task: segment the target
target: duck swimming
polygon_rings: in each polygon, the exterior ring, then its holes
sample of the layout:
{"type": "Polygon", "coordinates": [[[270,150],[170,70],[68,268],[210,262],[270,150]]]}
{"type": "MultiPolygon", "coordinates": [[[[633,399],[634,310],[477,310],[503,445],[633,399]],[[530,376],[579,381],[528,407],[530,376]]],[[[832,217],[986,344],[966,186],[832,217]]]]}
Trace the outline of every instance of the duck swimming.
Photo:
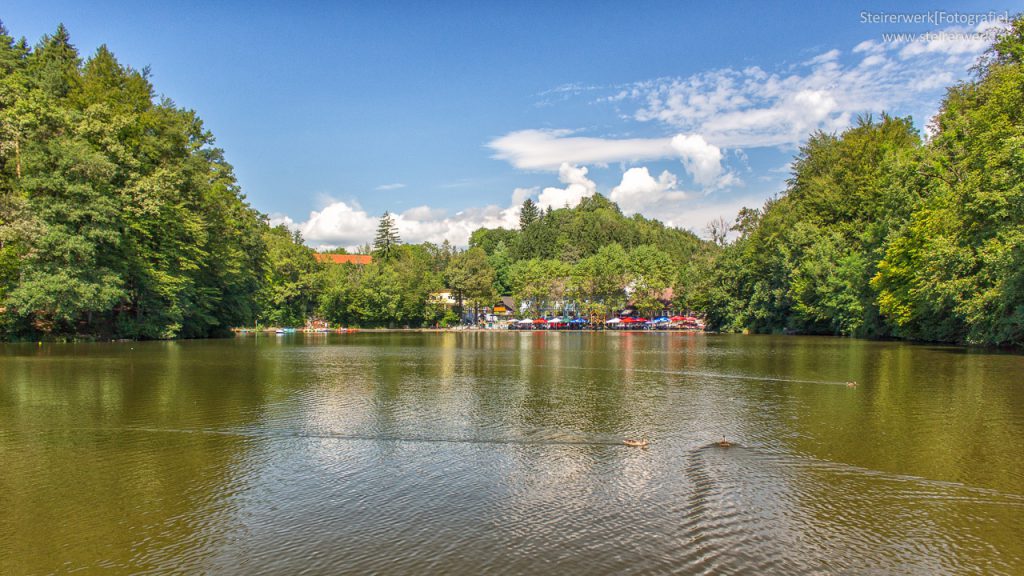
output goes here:
{"type": "Polygon", "coordinates": [[[846,386],[850,388],[854,388],[858,386],[857,382],[852,380],[846,382],[846,386]]]}
{"type": "Polygon", "coordinates": [[[645,439],[625,439],[623,442],[624,445],[632,447],[645,447],[650,443],[645,439]]]}

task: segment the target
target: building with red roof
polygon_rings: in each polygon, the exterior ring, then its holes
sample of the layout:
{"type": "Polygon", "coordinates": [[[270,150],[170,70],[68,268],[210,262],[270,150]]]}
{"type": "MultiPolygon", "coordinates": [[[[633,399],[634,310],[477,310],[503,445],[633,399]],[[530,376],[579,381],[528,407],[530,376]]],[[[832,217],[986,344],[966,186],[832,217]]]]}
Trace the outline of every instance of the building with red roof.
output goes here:
{"type": "Polygon", "coordinates": [[[337,264],[344,264],[367,265],[372,263],[372,255],[356,254],[329,254],[317,253],[313,255],[317,261],[322,263],[337,264]]]}

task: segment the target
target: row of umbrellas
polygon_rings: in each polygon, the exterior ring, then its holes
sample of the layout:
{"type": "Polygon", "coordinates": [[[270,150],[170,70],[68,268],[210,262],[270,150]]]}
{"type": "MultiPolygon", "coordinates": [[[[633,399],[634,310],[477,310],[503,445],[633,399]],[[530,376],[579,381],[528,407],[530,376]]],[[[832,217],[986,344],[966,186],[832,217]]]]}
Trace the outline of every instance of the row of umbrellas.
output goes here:
{"type": "Polygon", "coordinates": [[[550,319],[539,318],[537,319],[524,319],[517,322],[517,324],[523,325],[540,324],[586,324],[588,321],[582,318],[564,319],[558,317],[550,319]]]}
{"type": "MultiPolygon", "coordinates": [[[[663,316],[649,320],[635,317],[613,318],[606,321],[607,324],[617,324],[621,323],[625,324],[642,323],[650,322],[654,324],[663,324],[673,322],[687,322],[696,323],[698,318],[686,316],[675,316],[671,317],[663,316]]],[[[589,322],[582,318],[565,319],[558,317],[548,319],[541,318],[533,319],[525,319],[515,322],[519,325],[556,324],[585,324],[589,322]]]]}

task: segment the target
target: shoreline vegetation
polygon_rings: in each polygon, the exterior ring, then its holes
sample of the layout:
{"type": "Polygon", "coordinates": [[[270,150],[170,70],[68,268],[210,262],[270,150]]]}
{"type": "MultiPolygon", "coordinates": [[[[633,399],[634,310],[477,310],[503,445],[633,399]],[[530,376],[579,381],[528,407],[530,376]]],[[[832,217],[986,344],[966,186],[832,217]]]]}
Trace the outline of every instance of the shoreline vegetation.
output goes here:
{"type": "Polygon", "coordinates": [[[863,116],[842,134],[814,132],[795,157],[787,187],[759,208],[743,208],[734,222],[714,221],[706,229],[709,240],[639,215],[627,216],[610,200],[597,193],[573,207],[542,210],[529,199],[521,205],[519,229],[478,229],[467,246],[402,243],[392,216],[384,213],[375,240],[357,251],[373,258],[341,264],[320,261],[297,232],[278,226],[248,204],[227,161],[196,113],[157,95],[148,70],[121,65],[105,45],[83,60],[63,25],[33,46],[0,28],[0,337],[9,341],[203,338],[230,335],[238,326],[305,326],[312,318],[325,326],[443,328],[477,318],[504,295],[514,299],[516,318],[612,318],[627,310],[649,319],[673,311],[702,317],[711,331],[837,335],[1021,348],[1024,344],[1024,21],[1018,16],[976,65],[971,80],[950,87],[924,137],[909,118],[863,116]],[[449,294],[454,305],[437,303],[437,293],[449,294]]]}

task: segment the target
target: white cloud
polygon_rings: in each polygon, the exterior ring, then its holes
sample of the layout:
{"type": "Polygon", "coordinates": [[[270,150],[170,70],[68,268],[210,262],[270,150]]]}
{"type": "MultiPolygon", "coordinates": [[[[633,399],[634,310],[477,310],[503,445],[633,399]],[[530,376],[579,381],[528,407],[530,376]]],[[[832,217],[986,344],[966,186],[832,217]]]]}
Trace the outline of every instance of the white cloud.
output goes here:
{"type": "Polygon", "coordinates": [[[721,175],[723,171],[721,162],[723,157],[721,150],[717,146],[709,145],[701,135],[687,135],[681,134],[672,138],[671,145],[679,154],[686,170],[698,185],[709,187],[713,186],[721,175]]]}
{"type": "Polygon", "coordinates": [[[556,209],[564,207],[575,207],[583,198],[593,195],[596,191],[596,183],[585,176],[589,170],[585,167],[579,167],[564,162],[559,168],[559,181],[568,186],[564,188],[547,187],[543,189],[538,198],[538,204],[541,209],[551,208],[556,209]]]}
{"type": "Polygon", "coordinates": [[[538,189],[535,186],[530,188],[515,188],[512,195],[512,201],[513,205],[518,205],[523,203],[526,199],[531,197],[536,194],[538,189]]]}
{"type": "Polygon", "coordinates": [[[837,49],[832,49],[813,58],[805,64],[819,64],[836,60],[840,56],[841,52],[837,49]]]}
{"type": "Polygon", "coordinates": [[[622,88],[607,100],[619,103],[634,102],[638,105],[631,115],[638,121],[660,123],[676,131],[699,135],[712,145],[720,147],[750,147],[795,146],[815,130],[836,131],[846,128],[858,114],[885,111],[900,114],[914,113],[921,122],[933,113],[943,88],[961,78],[991,41],[991,35],[1003,24],[989,21],[971,29],[954,27],[914,36],[883,37],[858,43],[843,63],[843,53],[835,48],[799,65],[773,72],[758,67],[718,69],[678,78],[664,78],[641,82],[622,88]]]}
{"type": "Polygon", "coordinates": [[[284,225],[290,229],[295,230],[297,226],[295,221],[287,215],[279,213],[274,213],[269,215],[269,223],[272,227],[276,227],[280,225],[284,225]]]}
{"type": "MultiPolygon", "coordinates": [[[[559,179],[565,187],[546,187],[538,193],[536,188],[518,188],[510,195],[508,207],[493,205],[469,208],[451,215],[445,210],[425,205],[415,207],[393,215],[402,241],[413,243],[428,242],[441,243],[446,240],[458,246],[467,246],[471,232],[481,227],[514,229],[518,227],[520,206],[526,198],[536,196],[539,207],[556,209],[579,204],[580,200],[597,192],[597,185],[588,178],[588,167],[565,164],[559,168],[559,179]]],[[[678,177],[667,170],[654,178],[647,167],[634,167],[623,173],[621,182],[607,194],[628,214],[637,213],[661,220],[669,225],[700,231],[707,222],[721,215],[731,219],[742,205],[760,206],[761,200],[747,198],[734,200],[696,194],[688,194],[678,188],[678,177]]],[[[379,220],[379,215],[369,213],[353,202],[330,200],[323,209],[311,212],[305,221],[297,222],[287,215],[276,214],[271,217],[271,224],[283,224],[301,233],[308,244],[318,248],[344,247],[353,249],[373,240],[379,220]]],[[[726,174],[719,179],[733,176],[726,174]]]]}
{"type": "MultiPolygon", "coordinates": [[[[719,147],[709,143],[700,134],[678,134],[672,137],[650,138],[614,139],[570,136],[571,132],[567,130],[525,130],[513,132],[487,144],[496,151],[495,158],[507,160],[515,167],[523,169],[549,170],[558,169],[560,174],[566,165],[596,164],[603,165],[613,162],[631,162],[672,158],[679,159],[696,184],[706,188],[716,188],[721,186],[720,180],[725,170],[722,165],[723,153],[719,147]]],[[[575,196],[569,194],[568,199],[579,201],[575,196]]]]}
{"type": "Polygon", "coordinates": [[[403,212],[398,216],[406,220],[415,221],[434,220],[443,218],[446,214],[445,210],[424,205],[409,209],[403,212]]]}
{"type": "Polygon", "coordinates": [[[436,209],[422,210],[412,214],[402,213],[396,217],[396,224],[403,241],[413,243],[428,242],[441,243],[446,240],[456,245],[463,246],[467,245],[471,233],[480,227],[495,228],[499,227],[510,228],[518,227],[519,211],[520,207],[514,204],[504,208],[493,205],[480,208],[469,208],[448,217],[445,211],[436,209]]]}
{"type": "MultiPolygon", "coordinates": [[[[508,207],[490,206],[466,209],[450,216],[445,210],[426,206],[419,206],[394,215],[396,226],[403,241],[413,243],[428,242],[441,243],[446,240],[456,245],[465,246],[472,231],[482,227],[517,228],[520,208],[517,202],[508,207]]],[[[315,247],[330,247],[343,246],[351,250],[373,240],[379,220],[379,215],[371,215],[355,203],[334,200],[321,210],[311,212],[306,221],[297,223],[287,216],[277,216],[277,221],[301,232],[303,237],[308,244],[315,247]]],[[[273,217],[270,223],[276,223],[273,217]]]]}
{"type": "Polygon", "coordinates": [[[401,183],[390,183],[388,184],[383,184],[376,187],[375,190],[384,191],[394,190],[404,188],[408,185],[401,183]]]}
{"type": "Polygon", "coordinates": [[[873,54],[883,52],[887,49],[882,42],[870,39],[861,42],[853,48],[853,53],[861,53],[865,52],[873,54]]]}
{"type": "Polygon", "coordinates": [[[338,246],[354,247],[372,240],[378,223],[378,218],[371,216],[357,205],[350,204],[343,201],[334,201],[319,211],[311,212],[308,219],[297,226],[306,241],[313,245],[327,244],[338,246]]]}
{"type": "Polygon", "coordinates": [[[759,208],[763,205],[766,198],[752,195],[737,198],[720,198],[716,196],[704,197],[699,201],[678,205],[670,212],[660,211],[653,209],[642,212],[645,216],[657,218],[669,225],[689,230],[703,237],[706,224],[722,216],[728,223],[733,224],[740,209],[744,207],[759,208]]]}
{"type": "Polygon", "coordinates": [[[706,225],[713,220],[723,216],[729,224],[734,221],[740,209],[744,207],[759,208],[764,204],[764,198],[758,195],[748,195],[740,197],[726,197],[689,194],[677,188],[677,177],[665,170],[656,180],[646,167],[633,167],[624,173],[620,184],[611,191],[609,198],[617,203],[626,215],[638,213],[646,217],[659,219],[667,225],[689,230],[702,236],[706,225]]]}
{"type": "Polygon", "coordinates": [[[558,170],[562,164],[606,164],[616,162],[650,160],[672,157],[676,155],[669,138],[643,139],[612,139],[572,136],[570,130],[538,130],[531,129],[512,132],[487,144],[495,151],[494,158],[505,160],[517,168],[531,170],[558,170]]]}
{"type": "Polygon", "coordinates": [[[651,176],[647,167],[634,167],[626,171],[623,175],[620,184],[612,189],[609,198],[618,204],[624,213],[630,214],[634,213],[667,208],[666,203],[677,203],[686,199],[687,195],[681,191],[677,190],[677,180],[676,176],[664,170],[657,180],[651,176]]]}

